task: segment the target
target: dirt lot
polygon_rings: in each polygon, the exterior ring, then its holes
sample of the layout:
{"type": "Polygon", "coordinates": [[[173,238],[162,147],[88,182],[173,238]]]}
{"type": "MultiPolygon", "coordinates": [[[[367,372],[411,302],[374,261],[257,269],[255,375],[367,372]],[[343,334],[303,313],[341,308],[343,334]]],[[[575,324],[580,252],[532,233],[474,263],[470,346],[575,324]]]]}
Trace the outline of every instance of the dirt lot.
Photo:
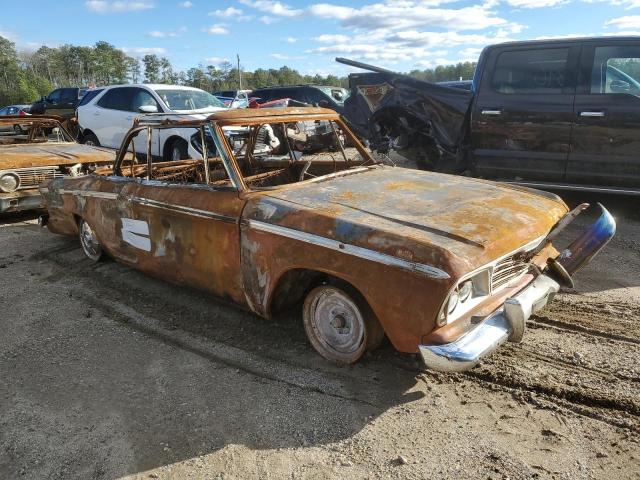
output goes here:
{"type": "MultiPolygon", "coordinates": [[[[300,319],[294,315],[271,323],[221,303],[203,293],[154,280],[109,260],[95,266],[85,259],[75,239],[52,235],[26,216],[3,218],[0,232],[0,478],[81,478],[274,478],[479,478],[488,479],[557,478],[640,478],[640,217],[637,199],[600,198],[611,207],[619,222],[618,236],[590,266],[578,275],[576,291],[563,292],[554,304],[532,319],[523,344],[506,346],[479,367],[465,374],[438,374],[424,371],[415,357],[394,352],[388,344],[357,365],[343,369],[326,363],[308,346],[300,319]]],[[[585,217],[572,226],[567,238],[588,222],[585,217]]],[[[573,204],[584,196],[572,194],[567,200],[573,204]]]]}

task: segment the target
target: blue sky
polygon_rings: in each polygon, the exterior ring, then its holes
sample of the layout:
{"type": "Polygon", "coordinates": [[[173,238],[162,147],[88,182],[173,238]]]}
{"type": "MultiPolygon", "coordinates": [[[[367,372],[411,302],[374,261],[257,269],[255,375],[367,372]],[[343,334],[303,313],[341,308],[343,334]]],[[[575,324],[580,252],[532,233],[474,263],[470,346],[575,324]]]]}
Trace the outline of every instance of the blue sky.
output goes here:
{"type": "Polygon", "coordinates": [[[33,49],[43,44],[53,46],[65,43],[91,45],[100,40],[105,40],[135,56],[154,53],[168,57],[177,70],[200,64],[218,64],[223,58],[234,62],[236,53],[240,54],[243,67],[250,70],[288,65],[304,73],[345,75],[350,69],[335,62],[335,56],[344,56],[401,71],[475,59],[484,45],[508,40],[581,35],[640,34],[640,0],[385,0],[320,0],[312,1],[220,0],[69,0],[61,2],[30,0],[28,13],[21,2],[3,2],[0,24],[0,35],[8,37],[21,49],[33,49]]]}

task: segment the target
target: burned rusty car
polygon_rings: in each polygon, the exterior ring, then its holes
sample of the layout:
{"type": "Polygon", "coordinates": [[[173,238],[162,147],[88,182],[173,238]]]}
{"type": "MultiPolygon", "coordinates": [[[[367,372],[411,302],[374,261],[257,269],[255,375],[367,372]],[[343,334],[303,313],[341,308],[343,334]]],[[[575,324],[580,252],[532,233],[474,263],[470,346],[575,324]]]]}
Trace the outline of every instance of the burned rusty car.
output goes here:
{"type": "Polygon", "coordinates": [[[38,188],[43,182],[66,175],[75,176],[84,174],[101,165],[113,164],[116,155],[111,151],[78,144],[62,126],[58,117],[30,115],[26,116],[0,116],[0,131],[8,129],[0,134],[0,213],[37,209],[42,207],[41,195],[38,188]]]}
{"type": "Polygon", "coordinates": [[[204,289],[267,318],[294,306],[301,306],[304,328],[313,347],[328,360],[350,364],[380,344],[385,335],[398,351],[420,353],[429,368],[446,371],[468,369],[507,340],[520,341],[528,317],[547,303],[574,272],[600,250],[614,234],[615,222],[603,206],[599,220],[560,254],[551,241],[586,205],[571,211],[556,195],[487,181],[412,170],[381,164],[370,155],[335,112],[320,108],[229,110],[198,121],[149,115],[139,118],[125,138],[112,171],[97,171],[89,176],[53,180],[42,190],[48,207],[48,227],[53,233],[78,235],[85,254],[96,262],[106,253],[119,261],[163,279],[204,289]],[[189,128],[201,157],[160,163],[133,153],[135,136],[145,135],[148,146],[159,128],[189,128]],[[316,125],[324,140],[308,134],[310,125],[316,125]]]}

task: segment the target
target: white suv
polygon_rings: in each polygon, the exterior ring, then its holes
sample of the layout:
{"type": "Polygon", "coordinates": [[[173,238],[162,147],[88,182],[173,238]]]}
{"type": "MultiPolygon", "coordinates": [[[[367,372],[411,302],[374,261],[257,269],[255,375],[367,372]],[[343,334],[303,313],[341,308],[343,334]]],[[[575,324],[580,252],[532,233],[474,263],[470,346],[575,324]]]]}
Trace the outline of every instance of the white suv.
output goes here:
{"type": "MultiPolygon", "coordinates": [[[[189,114],[185,118],[202,119],[211,113],[226,109],[223,103],[210,94],[200,89],[185,86],[154,84],[132,84],[106,87],[87,102],[80,105],[77,109],[77,117],[81,133],[80,139],[82,143],[113,148],[119,148],[125,135],[131,127],[135,117],[141,114],[189,114]]],[[[177,129],[158,129],[152,135],[151,147],[153,156],[167,160],[175,160],[189,158],[198,158],[199,154],[192,145],[191,138],[197,131],[184,128],[177,129]]],[[[147,152],[146,134],[139,134],[134,141],[135,152],[147,152]]]]}

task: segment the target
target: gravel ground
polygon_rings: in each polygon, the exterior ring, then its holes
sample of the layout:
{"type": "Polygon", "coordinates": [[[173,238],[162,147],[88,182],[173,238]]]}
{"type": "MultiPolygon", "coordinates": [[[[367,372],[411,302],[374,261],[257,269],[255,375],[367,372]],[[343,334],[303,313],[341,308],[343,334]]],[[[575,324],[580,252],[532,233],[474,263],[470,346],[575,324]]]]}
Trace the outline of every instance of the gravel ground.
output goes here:
{"type": "MultiPolygon", "coordinates": [[[[640,217],[637,200],[609,197],[586,199],[610,205],[620,224],[616,239],[577,277],[576,290],[562,292],[552,305],[530,320],[523,344],[506,346],[478,367],[464,374],[439,374],[423,370],[415,356],[399,354],[387,344],[354,366],[340,368],[324,362],[308,345],[298,314],[268,322],[194,290],[157,281],[112,261],[94,265],[84,258],[76,240],[53,235],[26,216],[4,217],[0,226],[0,479],[120,478],[215,479],[447,478],[520,479],[640,478],[640,217]]],[[[567,239],[587,224],[589,218],[580,218],[567,233],[567,239]]],[[[584,197],[572,194],[566,200],[574,204],[584,197]]]]}

